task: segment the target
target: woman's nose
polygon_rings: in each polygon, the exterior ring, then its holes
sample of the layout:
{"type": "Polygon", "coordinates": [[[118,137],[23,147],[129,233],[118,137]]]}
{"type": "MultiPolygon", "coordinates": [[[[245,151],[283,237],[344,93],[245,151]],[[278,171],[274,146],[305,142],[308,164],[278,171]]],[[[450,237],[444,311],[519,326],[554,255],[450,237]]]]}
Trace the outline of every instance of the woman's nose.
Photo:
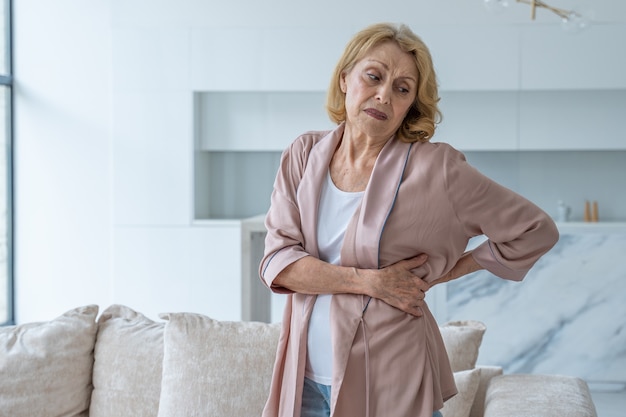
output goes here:
{"type": "Polygon", "coordinates": [[[384,104],[388,104],[390,100],[391,92],[391,86],[386,84],[380,84],[378,88],[376,97],[380,102],[384,104]]]}

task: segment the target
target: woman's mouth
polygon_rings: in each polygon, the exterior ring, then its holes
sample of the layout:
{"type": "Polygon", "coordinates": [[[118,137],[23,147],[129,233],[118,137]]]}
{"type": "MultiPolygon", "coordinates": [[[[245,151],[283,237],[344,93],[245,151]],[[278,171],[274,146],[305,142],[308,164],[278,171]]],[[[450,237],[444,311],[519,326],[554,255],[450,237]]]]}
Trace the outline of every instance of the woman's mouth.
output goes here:
{"type": "Polygon", "coordinates": [[[388,116],[383,112],[377,110],[373,108],[368,108],[364,110],[365,113],[374,118],[378,120],[387,120],[388,116]]]}

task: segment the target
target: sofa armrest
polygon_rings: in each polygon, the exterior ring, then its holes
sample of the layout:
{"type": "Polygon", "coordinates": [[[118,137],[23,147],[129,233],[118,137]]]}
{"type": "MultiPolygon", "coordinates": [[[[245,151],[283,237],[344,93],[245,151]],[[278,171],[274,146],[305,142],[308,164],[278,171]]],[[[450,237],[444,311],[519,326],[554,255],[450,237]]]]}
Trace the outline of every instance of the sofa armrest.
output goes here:
{"type": "Polygon", "coordinates": [[[487,388],[484,417],[598,417],[587,383],[580,378],[556,375],[542,375],[513,374],[494,377],[487,388]]]}

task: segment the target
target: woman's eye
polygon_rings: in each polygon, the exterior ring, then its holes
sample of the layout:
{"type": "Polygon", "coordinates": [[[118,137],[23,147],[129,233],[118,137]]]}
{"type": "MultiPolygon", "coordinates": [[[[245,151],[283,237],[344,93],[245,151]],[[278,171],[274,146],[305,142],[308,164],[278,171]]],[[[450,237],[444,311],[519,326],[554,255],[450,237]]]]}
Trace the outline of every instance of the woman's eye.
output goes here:
{"type": "Polygon", "coordinates": [[[374,81],[378,81],[380,78],[376,75],[371,73],[367,73],[367,77],[372,80],[374,81]]]}
{"type": "Polygon", "coordinates": [[[408,94],[410,92],[409,89],[403,87],[399,87],[398,90],[403,94],[408,94]]]}

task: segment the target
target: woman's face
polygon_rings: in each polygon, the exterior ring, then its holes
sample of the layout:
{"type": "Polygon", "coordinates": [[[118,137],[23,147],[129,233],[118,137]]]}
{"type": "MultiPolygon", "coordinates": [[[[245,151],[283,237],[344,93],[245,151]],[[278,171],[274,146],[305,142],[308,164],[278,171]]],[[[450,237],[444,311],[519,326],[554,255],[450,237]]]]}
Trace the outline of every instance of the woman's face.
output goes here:
{"type": "Polygon", "coordinates": [[[341,89],[345,93],[346,121],[346,128],[355,129],[361,134],[386,141],[397,131],[416,97],[418,74],[414,59],[411,55],[401,50],[399,46],[393,41],[388,41],[373,47],[368,54],[358,61],[350,71],[342,74],[340,82],[341,89]]]}

